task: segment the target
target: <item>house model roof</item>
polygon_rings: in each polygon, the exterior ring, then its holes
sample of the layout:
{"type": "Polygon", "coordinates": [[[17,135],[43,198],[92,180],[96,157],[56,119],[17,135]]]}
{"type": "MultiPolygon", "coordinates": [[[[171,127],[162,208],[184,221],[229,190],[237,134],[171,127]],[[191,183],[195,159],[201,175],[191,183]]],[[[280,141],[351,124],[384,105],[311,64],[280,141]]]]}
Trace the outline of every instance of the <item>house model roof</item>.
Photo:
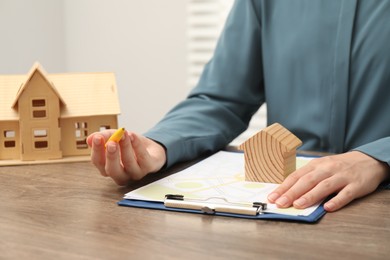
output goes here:
{"type": "Polygon", "coordinates": [[[20,75],[0,75],[0,120],[18,120],[19,116],[15,106],[18,101],[18,98],[25,88],[27,83],[34,73],[41,73],[49,83],[60,99],[61,105],[61,118],[74,117],[120,114],[118,95],[114,73],[73,73],[47,74],[37,62],[31,69],[28,74],[20,75]]]}

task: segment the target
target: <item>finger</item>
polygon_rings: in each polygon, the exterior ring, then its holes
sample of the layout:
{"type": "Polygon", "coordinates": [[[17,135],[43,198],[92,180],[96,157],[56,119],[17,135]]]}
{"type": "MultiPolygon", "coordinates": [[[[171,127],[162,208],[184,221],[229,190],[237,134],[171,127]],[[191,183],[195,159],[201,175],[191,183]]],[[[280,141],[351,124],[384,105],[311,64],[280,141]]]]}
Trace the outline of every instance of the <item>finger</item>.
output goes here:
{"type": "Polygon", "coordinates": [[[270,203],[274,203],[285,193],[294,185],[298,182],[301,177],[307,174],[313,170],[313,169],[314,168],[309,165],[307,165],[303,167],[290,174],[283,182],[283,183],[278,186],[274,191],[269,194],[267,199],[270,203]]]}
{"type": "Polygon", "coordinates": [[[86,141],[88,145],[88,146],[92,148],[93,144],[93,139],[96,134],[97,133],[93,133],[91,134],[87,137],[86,141]]]}
{"type": "Polygon", "coordinates": [[[96,134],[91,137],[91,143],[92,147],[91,152],[91,161],[103,176],[107,176],[107,174],[105,171],[105,163],[106,161],[104,143],[104,137],[100,135],[96,134]]]}
{"type": "Polygon", "coordinates": [[[141,170],[137,162],[136,156],[133,147],[131,139],[132,139],[128,132],[125,132],[124,136],[120,142],[120,146],[121,156],[123,167],[126,174],[128,175],[130,179],[135,180],[140,179],[140,172],[141,170]]]}
{"type": "Polygon", "coordinates": [[[106,130],[101,132],[95,132],[89,135],[86,140],[87,144],[91,147],[92,147],[92,144],[94,137],[98,135],[104,138],[104,142],[109,139],[109,137],[113,134],[115,130],[111,129],[106,130]]]}
{"type": "MultiPolygon", "coordinates": [[[[334,175],[332,172],[326,170],[322,170],[322,168],[316,168],[316,169],[300,177],[298,181],[288,190],[279,197],[275,202],[277,206],[282,208],[291,206],[296,199],[301,198],[301,200],[296,202],[297,205],[301,204],[301,207],[310,203],[314,200],[316,200],[314,203],[318,201],[318,196],[308,196],[311,195],[316,195],[316,193],[308,193],[310,191],[316,187],[319,184],[334,175]],[[308,194],[306,198],[301,195],[308,194]],[[310,202],[305,200],[310,199],[310,202]]],[[[333,183],[331,179],[324,183],[327,184],[330,182],[333,183]]],[[[324,191],[321,192],[327,192],[326,190],[324,191]]],[[[321,190],[321,185],[319,189],[321,190]]]]}
{"type": "Polygon", "coordinates": [[[339,193],[334,197],[324,204],[325,211],[326,210],[330,212],[335,211],[343,207],[348,204],[355,199],[362,197],[372,192],[376,189],[377,185],[375,185],[370,187],[364,186],[362,186],[361,182],[360,184],[355,182],[347,185],[344,188],[340,189],[339,193]]]}
{"type": "Polygon", "coordinates": [[[337,210],[343,207],[352,201],[356,198],[359,197],[358,193],[358,189],[353,185],[352,184],[347,186],[343,189],[334,197],[324,204],[324,209],[329,212],[332,212],[337,210]]]}
{"type": "Polygon", "coordinates": [[[346,178],[341,178],[333,176],[322,181],[309,191],[293,202],[293,206],[296,208],[306,208],[315,204],[322,200],[328,196],[339,191],[344,188],[347,184],[346,178]]]}
{"type": "Polygon", "coordinates": [[[106,145],[106,161],[105,170],[108,176],[110,176],[117,184],[122,186],[127,184],[130,179],[128,175],[125,172],[121,163],[119,148],[119,144],[115,142],[111,141],[109,141],[106,145]]]}
{"type": "Polygon", "coordinates": [[[152,164],[153,162],[151,157],[145,146],[142,142],[139,136],[135,134],[131,134],[132,144],[137,160],[139,166],[142,172],[145,174],[149,173],[152,169],[152,164]]]}

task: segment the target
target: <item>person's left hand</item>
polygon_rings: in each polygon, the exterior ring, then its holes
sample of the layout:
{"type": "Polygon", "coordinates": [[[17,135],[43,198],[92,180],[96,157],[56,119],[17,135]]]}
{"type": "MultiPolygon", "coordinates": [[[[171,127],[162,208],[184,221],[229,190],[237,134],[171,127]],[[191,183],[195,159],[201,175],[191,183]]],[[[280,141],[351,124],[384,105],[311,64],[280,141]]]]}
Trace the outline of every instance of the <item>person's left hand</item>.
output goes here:
{"type": "Polygon", "coordinates": [[[286,178],[284,182],[269,195],[268,199],[270,203],[274,203],[279,207],[284,208],[292,206],[300,209],[305,208],[317,203],[332,194],[337,193],[334,197],[324,204],[325,211],[335,211],[341,208],[357,198],[362,197],[374,191],[382,181],[389,177],[390,167],[385,163],[379,161],[363,153],[356,151],[346,153],[318,158],[311,160],[308,164],[292,173],[286,178]]]}

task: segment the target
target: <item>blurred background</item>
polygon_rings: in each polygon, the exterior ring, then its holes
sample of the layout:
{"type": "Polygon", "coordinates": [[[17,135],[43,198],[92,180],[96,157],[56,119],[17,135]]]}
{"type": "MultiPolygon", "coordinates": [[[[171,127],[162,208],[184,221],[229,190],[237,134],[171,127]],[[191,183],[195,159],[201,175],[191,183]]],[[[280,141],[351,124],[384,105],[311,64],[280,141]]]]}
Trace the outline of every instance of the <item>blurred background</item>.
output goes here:
{"type": "MultiPolygon", "coordinates": [[[[0,0],[0,74],[26,74],[37,60],[48,73],[77,72],[115,72],[121,108],[119,125],[142,134],[157,122],[177,103],[182,100],[196,83],[205,63],[211,58],[215,45],[233,1],[232,0],[117,0],[0,0]]],[[[232,143],[237,144],[265,126],[265,108],[262,108],[252,121],[250,129],[232,143]]]]}

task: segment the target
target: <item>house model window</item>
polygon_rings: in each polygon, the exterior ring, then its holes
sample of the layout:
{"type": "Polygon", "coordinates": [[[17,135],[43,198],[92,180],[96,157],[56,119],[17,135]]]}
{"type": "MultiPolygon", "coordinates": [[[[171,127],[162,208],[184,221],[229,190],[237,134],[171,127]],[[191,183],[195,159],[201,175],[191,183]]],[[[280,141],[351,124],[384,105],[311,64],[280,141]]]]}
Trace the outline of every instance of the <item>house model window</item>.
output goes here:
{"type": "Polygon", "coordinates": [[[87,149],[88,147],[87,142],[86,144],[86,139],[89,134],[88,131],[88,123],[86,122],[76,122],[75,125],[75,131],[76,145],[77,149],[87,149]]]}
{"type": "Polygon", "coordinates": [[[4,148],[11,148],[15,147],[15,131],[9,130],[5,130],[4,133],[4,148]]]}
{"type": "Polygon", "coordinates": [[[39,149],[48,148],[48,130],[46,129],[35,129],[34,131],[33,129],[34,139],[34,147],[35,149],[39,149]]]}
{"type": "Polygon", "coordinates": [[[33,99],[32,102],[32,112],[33,118],[45,118],[47,114],[46,111],[46,100],[44,99],[33,99]]]}
{"type": "Polygon", "coordinates": [[[118,128],[118,116],[120,112],[118,96],[114,73],[71,73],[47,74],[37,62],[27,75],[0,75],[0,125],[0,165],[21,164],[25,161],[47,161],[67,157],[66,161],[81,161],[76,157],[83,156],[88,159],[90,152],[86,139],[89,134],[103,129],[118,128]]]}

